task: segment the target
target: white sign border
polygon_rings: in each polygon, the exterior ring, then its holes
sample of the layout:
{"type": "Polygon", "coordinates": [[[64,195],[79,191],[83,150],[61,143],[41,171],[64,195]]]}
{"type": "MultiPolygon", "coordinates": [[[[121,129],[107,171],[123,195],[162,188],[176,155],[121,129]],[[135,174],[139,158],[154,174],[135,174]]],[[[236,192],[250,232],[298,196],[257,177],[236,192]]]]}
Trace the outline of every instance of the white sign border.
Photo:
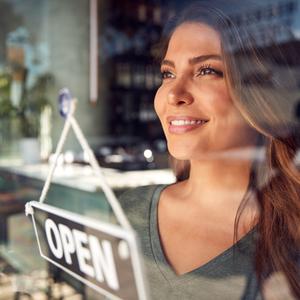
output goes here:
{"type": "MultiPolygon", "coordinates": [[[[135,233],[116,225],[93,220],[93,219],[67,211],[63,209],[35,201],[30,201],[28,204],[32,207],[42,210],[72,221],[106,233],[122,239],[126,240],[130,249],[133,270],[139,299],[142,300],[147,300],[147,290],[145,284],[143,272],[143,267],[139,255],[135,233]]],[[[123,300],[115,295],[96,285],[63,266],[44,255],[41,249],[39,237],[34,217],[34,213],[31,213],[35,233],[41,257],[42,257],[71,275],[75,278],[101,294],[111,298],[113,300],[123,300]]]]}

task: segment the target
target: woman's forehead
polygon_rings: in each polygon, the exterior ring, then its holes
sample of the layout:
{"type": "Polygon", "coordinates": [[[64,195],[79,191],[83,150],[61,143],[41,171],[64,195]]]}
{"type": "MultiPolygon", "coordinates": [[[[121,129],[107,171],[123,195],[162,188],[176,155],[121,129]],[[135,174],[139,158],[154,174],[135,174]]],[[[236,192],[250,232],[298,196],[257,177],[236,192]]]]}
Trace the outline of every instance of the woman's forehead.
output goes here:
{"type": "Polygon", "coordinates": [[[180,25],[176,28],[171,36],[168,46],[166,56],[176,54],[191,53],[191,55],[216,54],[221,55],[221,41],[219,33],[215,29],[208,25],[204,23],[192,22],[187,22],[180,25]]]}

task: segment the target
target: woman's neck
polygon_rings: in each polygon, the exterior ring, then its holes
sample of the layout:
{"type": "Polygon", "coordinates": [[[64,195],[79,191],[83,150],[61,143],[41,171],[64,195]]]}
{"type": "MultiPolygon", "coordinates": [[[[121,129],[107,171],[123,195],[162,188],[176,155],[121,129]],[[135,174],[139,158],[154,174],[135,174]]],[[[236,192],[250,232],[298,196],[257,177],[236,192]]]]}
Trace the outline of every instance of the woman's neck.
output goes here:
{"type": "Polygon", "coordinates": [[[211,205],[216,205],[219,207],[230,204],[228,202],[230,198],[232,201],[240,203],[248,187],[252,160],[240,160],[226,159],[222,159],[192,160],[189,179],[185,182],[185,189],[186,199],[198,199],[195,201],[200,201],[204,204],[211,205]]]}

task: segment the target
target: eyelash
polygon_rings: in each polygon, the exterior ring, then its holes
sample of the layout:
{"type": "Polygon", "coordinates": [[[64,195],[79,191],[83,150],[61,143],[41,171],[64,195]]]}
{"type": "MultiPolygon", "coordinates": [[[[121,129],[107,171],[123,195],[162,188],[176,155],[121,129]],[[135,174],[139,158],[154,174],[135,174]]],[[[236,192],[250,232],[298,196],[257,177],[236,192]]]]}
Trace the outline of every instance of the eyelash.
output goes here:
{"type": "Polygon", "coordinates": [[[173,76],[172,72],[171,72],[167,70],[162,70],[161,72],[161,76],[162,80],[167,79],[172,77],[170,76],[173,76]]]}
{"type": "MultiPolygon", "coordinates": [[[[198,75],[196,76],[214,75],[221,77],[223,77],[223,72],[215,69],[210,65],[208,64],[209,65],[204,65],[200,66],[196,73],[198,75]],[[209,73],[200,74],[204,71],[206,72],[209,71],[209,73]]],[[[162,70],[161,72],[161,76],[163,80],[166,79],[171,78],[171,76],[173,76],[172,72],[168,70],[162,70]]]]}
{"type": "Polygon", "coordinates": [[[223,72],[214,68],[209,64],[205,65],[200,66],[200,67],[197,72],[197,75],[203,76],[206,75],[216,75],[222,77],[223,77],[223,72]],[[210,73],[201,74],[202,71],[209,71],[210,73]]]}

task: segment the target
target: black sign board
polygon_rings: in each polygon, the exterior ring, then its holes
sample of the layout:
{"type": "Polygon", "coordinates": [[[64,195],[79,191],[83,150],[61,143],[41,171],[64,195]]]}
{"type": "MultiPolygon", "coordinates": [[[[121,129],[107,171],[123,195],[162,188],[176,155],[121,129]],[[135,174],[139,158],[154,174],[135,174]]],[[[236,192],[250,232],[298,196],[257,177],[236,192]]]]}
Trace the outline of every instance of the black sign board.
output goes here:
{"type": "Polygon", "coordinates": [[[53,264],[67,272],[88,286],[111,299],[147,299],[145,286],[137,242],[134,233],[116,225],[102,222],[55,207],[34,201],[29,203],[32,209],[32,218],[36,236],[41,256],[53,264]]]}

